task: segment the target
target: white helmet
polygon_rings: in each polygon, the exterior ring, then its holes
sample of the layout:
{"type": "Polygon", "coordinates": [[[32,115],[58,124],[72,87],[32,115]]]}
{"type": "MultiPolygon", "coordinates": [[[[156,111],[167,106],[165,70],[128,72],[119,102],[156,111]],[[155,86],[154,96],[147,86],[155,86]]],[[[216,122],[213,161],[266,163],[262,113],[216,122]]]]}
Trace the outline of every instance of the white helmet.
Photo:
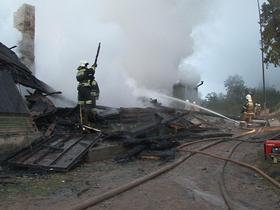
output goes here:
{"type": "Polygon", "coordinates": [[[252,101],[252,98],[250,94],[247,94],[246,96],[246,100],[251,101],[252,101]]]}
{"type": "Polygon", "coordinates": [[[80,61],[80,66],[85,67],[89,64],[88,62],[84,60],[85,61],[80,61]]]}

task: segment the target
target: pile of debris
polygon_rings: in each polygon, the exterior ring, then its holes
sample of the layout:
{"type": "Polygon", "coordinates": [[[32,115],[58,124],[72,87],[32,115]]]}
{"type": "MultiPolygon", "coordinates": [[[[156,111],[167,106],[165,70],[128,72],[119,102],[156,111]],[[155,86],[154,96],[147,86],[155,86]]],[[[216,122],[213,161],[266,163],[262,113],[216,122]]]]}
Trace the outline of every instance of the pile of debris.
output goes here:
{"type": "MultiPolygon", "coordinates": [[[[176,147],[182,143],[187,141],[212,137],[231,136],[232,134],[228,131],[226,127],[224,129],[212,126],[212,123],[207,122],[211,117],[214,120],[221,120],[221,119],[209,116],[202,113],[196,113],[183,110],[179,110],[161,106],[150,108],[121,108],[118,115],[115,115],[115,120],[118,119],[117,125],[119,125],[119,130],[109,129],[104,138],[106,140],[115,141],[119,143],[124,147],[127,148],[127,152],[115,158],[119,162],[127,161],[137,157],[148,159],[171,159],[175,157],[176,147]]],[[[114,125],[112,122],[108,123],[112,118],[109,120],[104,119],[110,126],[114,125]]],[[[116,124],[114,128],[116,129],[116,124]]]]}
{"type": "MultiPolygon", "coordinates": [[[[148,108],[121,108],[117,109],[109,107],[97,106],[98,111],[93,126],[96,129],[89,130],[85,133],[81,128],[80,121],[80,111],[78,106],[70,108],[59,108],[54,105],[50,97],[57,96],[62,92],[56,92],[46,84],[36,78],[27,67],[22,64],[14,52],[7,47],[0,43],[0,79],[3,84],[0,93],[3,99],[0,105],[0,129],[3,134],[1,138],[7,138],[5,131],[10,130],[9,135],[17,135],[16,139],[23,138],[29,143],[21,147],[25,147],[11,156],[7,161],[10,164],[18,166],[61,171],[67,171],[73,167],[84,158],[92,147],[108,143],[118,145],[125,148],[125,152],[115,157],[115,161],[122,162],[131,160],[135,158],[158,159],[171,159],[175,157],[176,152],[176,148],[181,142],[210,137],[225,136],[230,136],[231,132],[220,126],[215,128],[216,121],[222,119],[198,112],[165,107],[158,103],[157,100],[151,100],[148,108]],[[24,100],[17,90],[16,84],[20,84],[33,90],[27,89],[27,94],[24,100]],[[14,120],[7,129],[7,119],[11,119],[12,115],[14,120]],[[31,132],[34,133],[32,139],[30,137],[31,132]],[[21,124],[13,122],[23,122],[21,124]],[[21,130],[22,134],[18,135],[21,130]]],[[[223,121],[220,125],[224,125],[223,121]]]]}
{"type": "MultiPolygon", "coordinates": [[[[78,107],[70,108],[55,108],[51,101],[39,98],[46,97],[41,94],[40,96],[29,96],[29,101],[33,97],[32,104],[31,111],[36,107],[36,115],[34,115],[34,119],[39,129],[45,133],[44,137],[37,141],[35,145],[20,152],[8,160],[9,163],[18,166],[46,169],[48,170],[67,171],[85,157],[90,148],[100,145],[108,143],[116,145],[120,145],[125,148],[124,153],[117,155],[114,159],[118,162],[123,162],[131,160],[135,158],[141,158],[157,160],[169,160],[175,158],[176,151],[176,147],[183,142],[211,137],[232,136],[225,126],[213,127],[217,122],[224,120],[202,113],[175,109],[158,105],[146,108],[121,108],[117,109],[99,106],[96,120],[93,126],[102,132],[101,133],[95,132],[82,133],[79,124],[79,111],[78,107]]],[[[223,121],[218,125],[226,125],[223,121]]]]}

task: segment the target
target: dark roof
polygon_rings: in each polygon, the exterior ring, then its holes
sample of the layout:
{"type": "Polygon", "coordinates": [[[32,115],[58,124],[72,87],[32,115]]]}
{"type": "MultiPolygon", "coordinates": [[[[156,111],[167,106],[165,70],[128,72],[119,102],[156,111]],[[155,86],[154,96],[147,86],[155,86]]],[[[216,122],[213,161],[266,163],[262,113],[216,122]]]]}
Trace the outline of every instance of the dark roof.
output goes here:
{"type": "Polygon", "coordinates": [[[54,90],[48,86],[48,85],[36,78],[28,68],[22,63],[21,62],[16,54],[6,46],[0,42],[0,72],[2,71],[6,71],[10,72],[12,76],[14,81],[28,87],[39,90],[42,92],[47,93],[54,92],[54,90]]]}
{"type": "Polygon", "coordinates": [[[0,113],[29,113],[29,112],[22,98],[17,89],[12,77],[10,73],[5,71],[0,71],[0,96],[1,100],[0,107],[0,113]]]}

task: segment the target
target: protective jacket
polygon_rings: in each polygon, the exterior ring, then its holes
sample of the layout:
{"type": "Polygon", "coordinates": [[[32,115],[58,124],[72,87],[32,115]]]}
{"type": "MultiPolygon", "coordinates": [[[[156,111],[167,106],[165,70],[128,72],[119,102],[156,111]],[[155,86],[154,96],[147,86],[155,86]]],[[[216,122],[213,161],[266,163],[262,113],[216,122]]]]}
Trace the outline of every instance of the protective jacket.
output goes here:
{"type": "Polygon", "coordinates": [[[96,101],[99,97],[99,94],[100,92],[98,84],[96,81],[97,80],[92,80],[91,85],[91,95],[96,98],[96,101]]]}
{"type": "Polygon", "coordinates": [[[79,85],[87,86],[91,86],[91,82],[95,79],[94,75],[95,73],[95,69],[91,68],[88,68],[83,66],[79,66],[77,70],[78,70],[76,77],[76,78],[79,83],[79,85]]]}
{"type": "Polygon", "coordinates": [[[98,84],[95,79],[95,68],[97,68],[93,66],[89,68],[88,68],[84,66],[79,66],[77,70],[78,70],[76,77],[76,78],[79,83],[77,90],[78,88],[78,98],[79,104],[92,104],[94,107],[96,103],[96,101],[99,97],[99,94],[100,92],[98,84]]]}
{"type": "Polygon", "coordinates": [[[254,105],[252,100],[251,95],[247,95],[246,98],[246,102],[243,107],[242,110],[244,114],[243,118],[247,123],[251,123],[252,119],[253,118],[255,114],[254,113],[254,105]]]}
{"type": "Polygon", "coordinates": [[[94,74],[96,72],[91,70],[93,69],[90,69],[84,66],[79,66],[77,70],[77,73],[76,78],[79,83],[77,88],[78,90],[78,98],[79,104],[95,105],[95,99],[92,95],[92,82],[96,80],[93,79],[95,79],[94,74]]]}
{"type": "Polygon", "coordinates": [[[243,107],[242,106],[243,112],[250,113],[254,113],[254,105],[252,101],[251,100],[247,100],[243,107]]]}

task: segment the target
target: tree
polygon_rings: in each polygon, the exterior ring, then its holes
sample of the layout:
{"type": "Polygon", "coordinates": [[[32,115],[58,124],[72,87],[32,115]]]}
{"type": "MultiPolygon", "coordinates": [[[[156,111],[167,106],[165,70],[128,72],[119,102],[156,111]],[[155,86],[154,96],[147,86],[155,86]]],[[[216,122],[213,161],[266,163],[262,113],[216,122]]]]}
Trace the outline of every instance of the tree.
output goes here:
{"type": "MultiPolygon", "coordinates": [[[[245,102],[245,97],[249,92],[252,96],[254,103],[260,103],[263,99],[262,88],[250,88],[246,86],[244,81],[241,76],[237,75],[234,76],[229,76],[227,80],[224,83],[226,90],[226,94],[220,93],[219,94],[212,92],[206,95],[205,100],[202,101],[202,106],[203,106],[217,112],[234,117],[241,116],[241,110],[242,106],[245,102]]],[[[271,111],[275,111],[280,110],[280,91],[279,91],[272,87],[267,87],[267,95],[268,101],[267,106],[271,111]]]]}
{"type": "Polygon", "coordinates": [[[280,1],[278,0],[268,0],[267,2],[263,3],[262,7],[261,20],[261,25],[263,28],[262,37],[263,45],[263,49],[262,49],[265,55],[264,62],[267,64],[272,63],[270,64],[274,64],[275,67],[280,67],[280,1]]]}
{"type": "Polygon", "coordinates": [[[233,75],[235,76],[229,76],[227,80],[224,83],[227,93],[226,95],[226,99],[232,102],[239,103],[240,103],[245,100],[244,99],[248,91],[244,81],[241,76],[237,75],[233,75]]]}
{"type": "MultiPolygon", "coordinates": [[[[267,102],[267,107],[270,108],[271,111],[277,111],[275,110],[279,109],[280,101],[280,91],[279,91],[273,87],[267,87],[266,92],[266,96],[269,100],[267,102]]],[[[250,93],[252,93],[252,95],[254,103],[259,103],[264,100],[263,99],[262,89],[260,88],[250,88],[250,93]]]]}
{"type": "Polygon", "coordinates": [[[216,103],[218,100],[218,94],[214,92],[210,92],[212,93],[208,93],[205,98],[206,98],[207,103],[208,102],[211,102],[216,103]]]}
{"type": "Polygon", "coordinates": [[[224,112],[225,106],[224,101],[224,95],[222,93],[218,94],[214,92],[211,92],[206,95],[205,99],[202,103],[202,106],[204,106],[214,111],[223,112],[224,112]]]}

